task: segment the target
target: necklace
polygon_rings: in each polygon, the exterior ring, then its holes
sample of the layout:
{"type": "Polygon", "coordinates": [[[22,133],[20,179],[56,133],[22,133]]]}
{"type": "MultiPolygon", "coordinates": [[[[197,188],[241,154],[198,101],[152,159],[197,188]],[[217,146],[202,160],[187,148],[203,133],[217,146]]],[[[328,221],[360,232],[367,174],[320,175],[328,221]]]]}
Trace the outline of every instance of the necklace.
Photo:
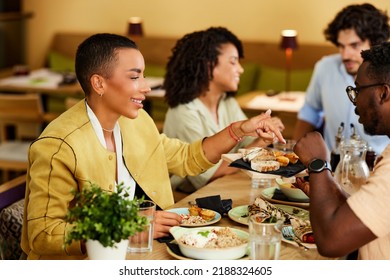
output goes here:
{"type": "Polygon", "coordinates": [[[113,129],[106,129],[102,127],[102,130],[108,132],[112,133],[114,131],[114,127],[113,129]]]}

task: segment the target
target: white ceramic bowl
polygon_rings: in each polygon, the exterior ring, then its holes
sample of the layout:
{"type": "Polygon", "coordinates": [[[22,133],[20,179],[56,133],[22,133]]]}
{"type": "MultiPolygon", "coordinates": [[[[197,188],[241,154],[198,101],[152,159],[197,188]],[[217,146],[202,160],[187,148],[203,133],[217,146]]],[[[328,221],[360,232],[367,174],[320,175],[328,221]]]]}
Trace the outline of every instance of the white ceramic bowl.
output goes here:
{"type": "Polygon", "coordinates": [[[276,178],[275,180],[278,185],[279,188],[283,194],[289,198],[289,200],[297,202],[307,202],[309,201],[309,197],[300,189],[293,186],[291,182],[287,180],[283,180],[282,178],[276,178]]]}
{"type": "MultiPolygon", "coordinates": [[[[204,260],[228,260],[239,259],[245,256],[248,252],[248,244],[247,242],[238,246],[225,248],[199,248],[183,244],[179,241],[180,237],[184,234],[192,232],[200,232],[209,231],[213,229],[221,229],[224,227],[213,227],[213,226],[194,228],[187,228],[175,226],[170,229],[170,233],[172,234],[179,246],[181,253],[188,258],[204,260]]],[[[233,232],[237,234],[239,238],[246,240],[250,239],[249,238],[249,233],[235,228],[230,228],[233,232]]]]}

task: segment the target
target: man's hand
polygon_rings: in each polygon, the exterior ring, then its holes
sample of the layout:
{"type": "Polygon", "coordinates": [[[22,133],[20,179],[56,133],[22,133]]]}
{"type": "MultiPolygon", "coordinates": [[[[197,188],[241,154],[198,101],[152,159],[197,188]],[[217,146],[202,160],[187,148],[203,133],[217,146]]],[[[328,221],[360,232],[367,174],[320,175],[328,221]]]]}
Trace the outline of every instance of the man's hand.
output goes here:
{"type": "Polygon", "coordinates": [[[321,134],[317,132],[310,132],[300,139],[299,139],[294,147],[294,152],[298,155],[301,162],[307,167],[311,160],[316,159],[321,159],[329,161],[329,152],[321,134]]]}

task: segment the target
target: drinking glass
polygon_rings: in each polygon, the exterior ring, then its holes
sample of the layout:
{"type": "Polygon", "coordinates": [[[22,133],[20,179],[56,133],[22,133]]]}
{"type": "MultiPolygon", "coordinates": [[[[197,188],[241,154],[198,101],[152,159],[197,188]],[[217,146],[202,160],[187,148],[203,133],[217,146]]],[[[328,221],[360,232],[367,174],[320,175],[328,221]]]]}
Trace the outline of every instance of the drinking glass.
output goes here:
{"type": "Polygon", "coordinates": [[[153,221],[155,216],[156,206],[155,202],[148,200],[146,200],[141,203],[139,210],[139,215],[147,217],[148,222],[143,231],[136,234],[136,235],[129,237],[128,252],[133,253],[151,252],[153,247],[153,221]]]}
{"type": "Polygon", "coordinates": [[[281,228],[283,224],[283,220],[278,220],[274,223],[263,223],[257,220],[256,215],[252,215],[249,220],[249,239],[250,259],[255,260],[278,260],[280,255],[281,241],[282,236],[281,232],[281,228]]]}
{"type": "Polygon", "coordinates": [[[273,179],[272,178],[260,177],[253,176],[251,180],[251,184],[252,188],[257,189],[261,189],[268,188],[272,186],[273,179]]]}

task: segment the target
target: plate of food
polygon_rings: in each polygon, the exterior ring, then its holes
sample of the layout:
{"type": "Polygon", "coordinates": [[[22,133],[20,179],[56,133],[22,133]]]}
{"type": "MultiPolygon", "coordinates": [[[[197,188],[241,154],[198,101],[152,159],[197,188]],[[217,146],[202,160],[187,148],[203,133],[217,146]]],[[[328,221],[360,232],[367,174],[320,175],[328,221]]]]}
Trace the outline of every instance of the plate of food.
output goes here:
{"type": "Polygon", "coordinates": [[[310,204],[309,202],[301,202],[291,201],[283,194],[279,188],[280,187],[271,187],[264,189],[261,193],[261,197],[268,201],[272,203],[289,205],[303,208],[308,209],[310,204]]]}
{"type": "Polygon", "coordinates": [[[313,249],[317,248],[317,247],[314,241],[314,240],[311,229],[310,232],[305,234],[300,231],[294,230],[292,225],[287,225],[282,227],[282,240],[287,243],[289,243],[295,246],[300,247],[301,247],[307,250],[309,249],[313,249]],[[299,238],[298,238],[297,234],[304,234],[299,238]],[[304,241],[300,240],[303,239],[304,241]]]}
{"type": "Polygon", "coordinates": [[[195,227],[211,225],[217,223],[221,219],[221,215],[217,212],[209,209],[206,209],[195,206],[191,206],[189,209],[188,207],[182,208],[174,208],[165,211],[176,213],[182,217],[182,222],[179,226],[188,227],[195,227]]]}
{"type": "Polygon", "coordinates": [[[267,148],[254,147],[256,148],[244,149],[240,149],[240,155],[234,160],[230,162],[230,166],[251,171],[260,173],[276,175],[286,177],[291,177],[305,170],[307,168],[299,160],[298,156],[292,151],[288,152],[267,148]]]}
{"type": "MultiPolygon", "coordinates": [[[[250,224],[249,223],[249,218],[250,214],[255,214],[256,214],[256,210],[252,208],[252,210],[250,210],[250,209],[249,205],[241,205],[243,206],[238,206],[231,209],[228,213],[229,218],[236,222],[246,225],[250,224]],[[253,213],[249,213],[251,212],[249,211],[253,211],[253,213]]],[[[309,212],[306,210],[301,208],[288,205],[278,204],[274,204],[276,207],[286,212],[291,215],[300,219],[308,220],[309,218],[309,212]]]]}
{"type": "Polygon", "coordinates": [[[248,254],[248,247],[249,233],[245,231],[228,227],[222,227],[210,226],[194,228],[187,228],[175,226],[170,228],[170,232],[179,246],[181,254],[188,258],[204,260],[228,260],[239,259],[248,254]]]}
{"type": "MultiPolygon", "coordinates": [[[[194,260],[193,258],[187,257],[182,254],[179,247],[178,243],[174,240],[173,240],[170,242],[166,243],[167,247],[167,251],[169,255],[170,255],[174,258],[180,260],[194,260]]],[[[245,255],[241,258],[237,260],[242,260],[249,259],[249,255],[245,255]]]]}

